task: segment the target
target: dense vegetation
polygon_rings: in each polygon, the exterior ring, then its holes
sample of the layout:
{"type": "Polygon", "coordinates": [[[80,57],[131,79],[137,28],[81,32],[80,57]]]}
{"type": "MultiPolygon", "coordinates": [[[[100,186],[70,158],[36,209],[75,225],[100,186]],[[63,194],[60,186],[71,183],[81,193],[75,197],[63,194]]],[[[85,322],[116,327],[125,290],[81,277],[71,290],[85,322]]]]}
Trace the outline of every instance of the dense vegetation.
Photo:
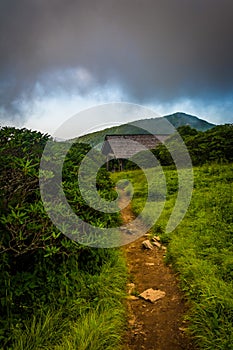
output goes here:
{"type": "MultiPolygon", "coordinates": [[[[225,125],[220,125],[210,129],[204,132],[198,131],[194,129],[189,126],[182,126],[177,128],[178,133],[182,137],[190,155],[193,165],[198,165],[203,164],[207,162],[213,162],[224,163],[233,161],[233,124],[227,124],[225,125]]],[[[154,150],[154,153],[159,160],[162,165],[172,165],[173,161],[169,152],[166,146],[169,145],[171,149],[176,149],[177,145],[177,136],[178,135],[174,134],[166,141],[164,145],[161,145],[154,150]]]]}
{"type": "MultiPolygon", "coordinates": [[[[207,350],[223,350],[232,349],[233,339],[233,301],[232,297],[233,289],[233,242],[232,217],[233,205],[232,201],[233,189],[233,164],[206,164],[194,168],[194,186],[192,199],[185,217],[176,229],[170,233],[165,232],[166,225],[174,207],[178,188],[177,171],[168,167],[164,167],[167,185],[167,195],[165,207],[160,217],[153,227],[151,233],[153,235],[160,235],[162,242],[168,246],[166,257],[166,262],[173,265],[174,269],[179,273],[182,288],[185,292],[190,304],[190,310],[187,316],[189,320],[189,330],[193,335],[200,349],[207,350]]],[[[114,173],[113,177],[115,181],[123,178],[132,181],[134,188],[134,195],[132,203],[132,209],[136,215],[140,214],[145,204],[147,193],[147,188],[144,174],[140,169],[121,173],[114,173]]],[[[152,168],[147,170],[147,177],[156,177],[157,170],[152,168]]],[[[149,209],[143,218],[147,222],[151,213],[149,209]]],[[[129,184],[125,190],[131,192],[129,184]]]]}
{"type": "MultiPolygon", "coordinates": [[[[39,166],[42,153],[49,136],[23,129],[3,128],[0,131],[0,184],[0,277],[1,281],[0,290],[0,349],[24,350],[49,349],[60,350],[67,349],[92,350],[119,349],[124,322],[124,309],[122,305],[126,280],[126,271],[125,262],[118,249],[95,249],[81,245],[67,238],[52,223],[43,206],[39,189],[39,166]]],[[[192,200],[185,217],[178,227],[171,233],[165,232],[165,228],[175,203],[178,185],[177,173],[165,144],[153,151],[164,167],[167,187],[167,196],[164,210],[152,230],[152,234],[160,235],[163,242],[169,244],[166,259],[179,272],[182,287],[191,303],[190,314],[190,330],[194,335],[201,349],[208,350],[217,349],[222,350],[231,349],[233,341],[233,310],[232,293],[233,289],[232,192],[232,131],[232,125],[223,125],[201,132],[184,125],[178,129],[188,149],[194,166],[194,186],[192,200]]],[[[62,187],[69,203],[78,216],[96,226],[112,227],[119,224],[119,215],[98,212],[86,205],[80,193],[77,177],[80,163],[90,149],[87,144],[73,144],[64,162],[62,187]]],[[[146,201],[147,188],[146,179],[141,170],[137,170],[114,174],[114,182],[123,177],[133,182],[134,192],[132,208],[136,215],[140,213],[146,201]]],[[[113,184],[103,166],[97,175],[97,190],[107,200],[114,200],[116,193],[112,190],[113,184]]],[[[152,187],[153,197],[159,201],[163,199],[155,168],[147,169],[148,178],[157,178],[152,187]]],[[[176,135],[172,135],[168,141],[171,147],[176,147],[176,135]]],[[[149,207],[143,218],[147,222],[153,209],[149,207]]],[[[131,169],[135,166],[128,161],[127,166],[131,169]]],[[[128,184],[127,191],[133,190],[128,184]]]]}
{"type": "MultiPolygon", "coordinates": [[[[182,139],[186,147],[186,155],[188,151],[193,165],[199,165],[204,164],[207,162],[211,163],[214,162],[221,163],[233,162],[233,124],[227,124],[216,126],[206,131],[199,131],[187,125],[184,125],[177,128],[177,132],[168,137],[163,144],[158,145],[152,152],[158,160],[162,166],[171,166],[175,167],[174,161],[171,155],[171,151],[179,157],[182,157],[181,143],[182,139]]],[[[130,160],[126,159],[121,160],[124,169],[127,170],[140,169],[133,160],[139,160],[142,165],[144,160],[144,168],[146,168],[154,165],[148,165],[148,155],[141,152],[130,160]]],[[[109,170],[120,170],[119,161],[114,159],[110,161],[108,166],[109,170]]]]}
{"type": "MultiPolygon", "coordinates": [[[[1,171],[0,206],[1,210],[0,223],[0,311],[1,315],[0,348],[17,350],[50,349],[118,349],[124,322],[124,310],[121,302],[124,294],[126,270],[124,261],[117,249],[94,249],[80,245],[64,236],[52,223],[45,211],[40,197],[38,173],[41,155],[50,136],[24,129],[2,128],[0,132],[0,163],[1,171]]],[[[101,214],[96,212],[83,203],[77,184],[77,173],[80,162],[89,150],[89,145],[77,144],[72,147],[67,155],[63,171],[63,186],[69,202],[78,215],[92,224],[110,226],[117,224],[119,219],[117,215],[101,214]]],[[[109,199],[114,198],[111,181],[105,170],[101,168],[97,180],[97,189],[103,197],[109,199]]]]}

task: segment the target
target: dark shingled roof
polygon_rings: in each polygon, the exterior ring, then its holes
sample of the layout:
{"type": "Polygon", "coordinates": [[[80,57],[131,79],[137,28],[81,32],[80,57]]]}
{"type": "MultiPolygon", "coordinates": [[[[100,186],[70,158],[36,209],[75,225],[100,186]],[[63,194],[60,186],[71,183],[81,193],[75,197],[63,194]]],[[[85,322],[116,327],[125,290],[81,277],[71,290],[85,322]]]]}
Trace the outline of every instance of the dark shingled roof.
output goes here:
{"type": "Polygon", "coordinates": [[[116,158],[129,158],[141,151],[145,150],[145,148],[152,149],[156,148],[158,144],[162,143],[162,142],[171,135],[165,134],[161,135],[143,134],[135,134],[133,135],[105,135],[105,141],[102,147],[102,153],[107,156],[113,156],[116,158]]]}

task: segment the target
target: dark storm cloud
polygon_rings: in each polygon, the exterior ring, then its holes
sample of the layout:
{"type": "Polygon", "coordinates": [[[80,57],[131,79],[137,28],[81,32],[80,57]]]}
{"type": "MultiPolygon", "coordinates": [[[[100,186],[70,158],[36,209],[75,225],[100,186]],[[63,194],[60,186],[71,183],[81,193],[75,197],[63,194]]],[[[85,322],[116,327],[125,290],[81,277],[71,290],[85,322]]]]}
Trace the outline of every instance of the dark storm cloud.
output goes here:
{"type": "Polygon", "coordinates": [[[52,0],[0,0],[0,106],[15,115],[22,98],[32,98],[33,93],[47,94],[57,89],[70,90],[76,89],[81,93],[86,93],[91,88],[108,83],[117,83],[134,100],[140,102],[156,99],[165,100],[184,97],[212,99],[231,94],[233,89],[233,0],[102,0],[98,1],[52,0]],[[93,78],[88,84],[79,83],[72,75],[76,68],[81,68],[88,70],[93,78]]]}

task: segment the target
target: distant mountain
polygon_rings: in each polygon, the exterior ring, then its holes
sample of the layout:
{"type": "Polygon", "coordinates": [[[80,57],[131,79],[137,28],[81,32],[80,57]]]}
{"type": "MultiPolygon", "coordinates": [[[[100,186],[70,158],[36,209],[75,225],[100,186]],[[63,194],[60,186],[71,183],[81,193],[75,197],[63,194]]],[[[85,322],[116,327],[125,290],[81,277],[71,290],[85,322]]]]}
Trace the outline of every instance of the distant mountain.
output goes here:
{"type": "Polygon", "coordinates": [[[194,116],[179,112],[173,114],[165,116],[161,118],[156,118],[140,120],[135,122],[133,122],[133,124],[146,129],[153,133],[156,132],[157,127],[160,125],[162,119],[166,119],[176,128],[180,127],[181,126],[188,125],[192,128],[194,128],[199,131],[205,131],[210,129],[216,125],[210,123],[195,116],[194,116]]]}
{"type": "Polygon", "coordinates": [[[131,123],[124,124],[116,126],[99,131],[95,132],[79,137],[79,142],[88,143],[92,145],[96,145],[103,142],[106,135],[115,134],[144,134],[148,133],[157,134],[169,134],[172,132],[170,127],[163,124],[163,119],[165,118],[176,128],[180,126],[188,125],[192,128],[194,128],[199,131],[205,131],[211,129],[216,125],[210,123],[195,116],[194,116],[179,112],[173,114],[158,118],[144,119],[135,121],[131,123]]]}
{"type": "Polygon", "coordinates": [[[172,124],[177,128],[177,127],[185,125],[189,125],[190,127],[194,128],[199,131],[207,131],[217,125],[210,123],[195,116],[190,115],[180,112],[178,112],[164,117],[165,118],[172,124]]]}

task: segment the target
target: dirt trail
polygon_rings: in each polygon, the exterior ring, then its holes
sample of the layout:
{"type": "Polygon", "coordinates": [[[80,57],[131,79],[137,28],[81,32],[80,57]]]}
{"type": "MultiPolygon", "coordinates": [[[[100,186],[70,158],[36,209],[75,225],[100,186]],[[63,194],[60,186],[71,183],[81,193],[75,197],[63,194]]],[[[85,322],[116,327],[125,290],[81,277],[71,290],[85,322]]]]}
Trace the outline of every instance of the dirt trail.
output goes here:
{"type": "MultiPolygon", "coordinates": [[[[150,350],[194,350],[195,348],[185,331],[186,324],[184,320],[184,315],[187,310],[187,306],[184,297],[179,288],[177,277],[172,271],[170,267],[164,265],[164,250],[155,247],[151,250],[144,250],[141,243],[147,238],[144,236],[129,244],[124,247],[130,276],[129,289],[134,288],[127,303],[128,309],[128,328],[123,346],[123,350],[139,350],[143,349],[150,350]],[[134,297],[149,288],[160,289],[166,293],[165,297],[153,303],[146,301],[141,298],[134,297]]],[[[125,223],[132,221],[133,215],[129,205],[121,211],[123,219],[125,223]]],[[[123,192],[119,203],[121,207],[127,199],[123,192]]]]}

